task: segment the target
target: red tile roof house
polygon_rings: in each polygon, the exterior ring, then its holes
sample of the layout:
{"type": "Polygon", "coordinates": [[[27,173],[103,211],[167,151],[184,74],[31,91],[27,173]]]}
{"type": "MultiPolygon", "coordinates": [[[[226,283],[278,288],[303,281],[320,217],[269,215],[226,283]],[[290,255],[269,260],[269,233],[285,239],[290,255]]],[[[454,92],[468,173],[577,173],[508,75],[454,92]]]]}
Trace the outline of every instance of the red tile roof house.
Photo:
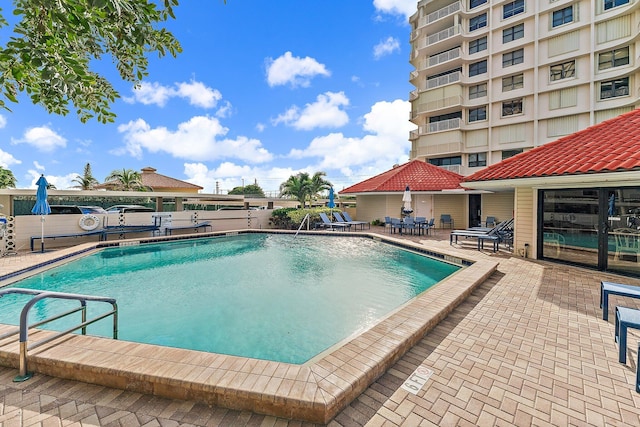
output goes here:
{"type": "MultiPolygon", "coordinates": [[[[403,205],[402,197],[407,186],[411,189],[413,216],[436,218],[436,226],[439,226],[440,214],[451,214],[456,227],[465,227],[470,223],[479,222],[484,209],[480,204],[480,195],[483,191],[471,190],[460,185],[463,176],[419,160],[413,160],[342,190],[338,194],[356,196],[357,211],[356,215],[359,220],[372,221],[376,219],[383,221],[385,216],[400,217],[403,205]]],[[[511,217],[513,203],[512,192],[504,192],[500,195],[484,194],[482,202],[495,207],[488,215],[511,217]]]]}
{"type": "Polygon", "coordinates": [[[497,163],[464,178],[461,185],[478,190],[493,191],[514,190],[514,207],[515,229],[514,246],[516,254],[538,259],[543,258],[581,264],[589,267],[626,274],[640,275],[639,236],[633,236],[635,249],[622,251],[620,237],[640,232],[640,108],[497,163]]]}

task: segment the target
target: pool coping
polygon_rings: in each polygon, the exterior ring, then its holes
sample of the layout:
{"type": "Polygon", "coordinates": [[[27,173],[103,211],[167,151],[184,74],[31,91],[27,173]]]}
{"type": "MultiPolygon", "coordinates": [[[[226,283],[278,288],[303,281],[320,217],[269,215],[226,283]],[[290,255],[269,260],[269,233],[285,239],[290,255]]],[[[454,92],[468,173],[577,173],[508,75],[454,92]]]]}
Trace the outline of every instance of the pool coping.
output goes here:
{"type": "MultiPolygon", "coordinates": [[[[355,235],[374,239],[420,252],[434,254],[447,261],[467,266],[412,300],[377,324],[335,349],[304,365],[297,365],[93,337],[71,335],[31,351],[28,358],[29,370],[53,376],[170,398],[202,402],[207,404],[318,423],[327,423],[360,394],[445,317],[496,270],[498,262],[471,256],[464,258],[441,249],[432,252],[427,246],[373,233],[307,232],[311,234],[355,235]]],[[[19,344],[15,337],[0,340],[0,365],[18,368],[19,344]]],[[[240,230],[168,238],[151,238],[122,241],[126,244],[251,232],[255,230],[240,230]]],[[[101,247],[114,246],[119,242],[82,245],[62,253],[56,259],[63,259],[101,247]]],[[[35,331],[30,337],[39,339],[51,333],[46,331],[35,331]]],[[[55,261],[46,261],[31,268],[45,268],[55,261]]],[[[14,327],[0,325],[0,333],[14,327]]]]}

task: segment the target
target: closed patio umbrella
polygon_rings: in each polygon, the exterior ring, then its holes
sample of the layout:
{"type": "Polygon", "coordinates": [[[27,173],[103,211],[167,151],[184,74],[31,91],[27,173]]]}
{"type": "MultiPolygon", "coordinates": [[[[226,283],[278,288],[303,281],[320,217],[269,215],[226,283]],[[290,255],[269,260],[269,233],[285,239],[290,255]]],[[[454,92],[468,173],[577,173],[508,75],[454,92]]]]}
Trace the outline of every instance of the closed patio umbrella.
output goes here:
{"type": "Polygon", "coordinates": [[[404,214],[409,214],[413,212],[412,205],[411,206],[412,200],[412,198],[409,186],[406,186],[406,188],[404,192],[402,200],[403,202],[403,208],[402,210],[404,214]]]}
{"type": "Polygon", "coordinates": [[[48,183],[43,174],[37,181],[36,203],[32,209],[32,213],[35,215],[41,215],[41,251],[44,252],[44,227],[45,215],[48,215],[51,211],[47,198],[47,189],[48,183]]]}
{"type": "Polygon", "coordinates": [[[333,209],[335,206],[334,195],[334,191],[332,186],[329,191],[329,200],[327,206],[331,209],[333,209]]]}

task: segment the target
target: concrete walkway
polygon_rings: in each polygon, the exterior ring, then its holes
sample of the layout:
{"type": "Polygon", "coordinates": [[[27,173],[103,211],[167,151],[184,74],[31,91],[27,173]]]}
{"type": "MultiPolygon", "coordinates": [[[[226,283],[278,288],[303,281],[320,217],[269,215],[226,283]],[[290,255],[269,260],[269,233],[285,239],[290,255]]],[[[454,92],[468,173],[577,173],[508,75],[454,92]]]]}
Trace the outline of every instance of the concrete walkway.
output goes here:
{"type": "MultiPolygon", "coordinates": [[[[331,422],[329,426],[427,426],[634,425],[640,425],[640,394],[635,392],[635,367],[637,356],[638,331],[630,331],[627,365],[618,363],[612,314],[603,322],[599,305],[599,282],[606,280],[640,285],[640,281],[594,271],[513,257],[505,251],[494,254],[487,251],[484,255],[500,261],[498,271],[357,399],[331,422]],[[400,387],[418,367],[429,368],[434,373],[416,395],[400,387]]],[[[139,426],[301,426],[309,424],[250,413],[209,407],[197,403],[171,400],[39,375],[23,383],[12,383],[16,369],[0,368],[0,426],[139,426]]],[[[442,231],[434,237],[407,237],[433,247],[449,247],[448,233],[442,231]]],[[[611,297],[610,304],[640,308],[640,300],[611,297]]],[[[19,258],[33,255],[0,258],[0,263],[20,263],[19,258]]],[[[463,252],[475,251],[475,245],[471,242],[456,250],[463,252]]]]}

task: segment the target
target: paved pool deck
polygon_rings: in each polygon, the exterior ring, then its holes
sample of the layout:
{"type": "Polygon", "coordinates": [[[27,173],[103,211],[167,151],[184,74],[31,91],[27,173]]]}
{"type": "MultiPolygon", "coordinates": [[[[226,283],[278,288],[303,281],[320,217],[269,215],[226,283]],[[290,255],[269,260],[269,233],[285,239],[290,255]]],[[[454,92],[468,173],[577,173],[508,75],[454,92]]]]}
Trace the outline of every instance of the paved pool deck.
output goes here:
{"type": "MultiPolygon", "coordinates": [[[[404,237],[436,250],[459,252],[463,258],[472,252],[475,257],[499,263],[496,271],[466,299],[330,422],[330,426],[528,425],[640,425],[640,395],[634,391],[638,331],[630,331],[627,365],[618,363],[612,315],[608,323],[602,320],[599,305],[600,279],[640,285],[639,280],[577,268],[517,258],[505,251],[479,253],[471,241],[453,248],[449,246],[448,232],[439,230],[435,236],[413,236],[404,237]],[[434,373],[415,395],[401,387],[417,368],[428,368],[434,373]]],[[[176,400],[40,375],[23,383],[12,383],[17,369],[0,368],[0,424],[4,426],[58,425],[149,426],[298,426],[314,424],[257,414],[247,411],[226,409],[186,400],[176,400]]],[[[20,254],[0,259],[0,271],[33,261],[29,258],[45,254],[20,254]]],[[[640,301],[611,296],[610,304],[640,308],[640,301]]]]}

